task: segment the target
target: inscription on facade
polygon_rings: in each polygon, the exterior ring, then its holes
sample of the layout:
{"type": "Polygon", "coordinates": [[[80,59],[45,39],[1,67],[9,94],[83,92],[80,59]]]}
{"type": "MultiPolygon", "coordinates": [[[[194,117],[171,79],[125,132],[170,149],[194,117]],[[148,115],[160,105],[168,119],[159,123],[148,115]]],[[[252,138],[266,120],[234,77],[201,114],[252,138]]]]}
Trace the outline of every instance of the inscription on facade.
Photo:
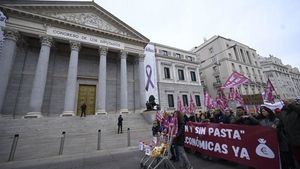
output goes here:
{"type": "Polygon", "coordinates": [[[93,44],[99,46],[106,46],[108,47],[120,49],[124,49],[124,44],[120,42],[115,41],[102,38],[85,34],[71,31],[58,28],[50,27],[47,28],[47,33],[48,35],[60,38],[69,40],[73,40],[86,43],[93,44]]]}

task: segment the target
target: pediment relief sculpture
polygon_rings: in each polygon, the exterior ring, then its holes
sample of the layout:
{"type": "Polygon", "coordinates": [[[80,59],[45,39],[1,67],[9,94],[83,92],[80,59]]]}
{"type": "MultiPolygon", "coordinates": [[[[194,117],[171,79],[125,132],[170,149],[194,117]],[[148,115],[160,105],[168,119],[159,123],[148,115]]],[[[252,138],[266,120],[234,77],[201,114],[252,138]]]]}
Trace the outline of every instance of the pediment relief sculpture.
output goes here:
{"type": "Polygon", "coordinates": [[[79,24],[88,26],[111,32],[119,34],[130,37],[130,35],[126,32],[118,29],[114,26],[110,24],[106,21],[101,18],[95,14],[91,13],[65,13],[47,12],[43,12],[43,16],[44,15],[50,16],[55,18],[72,22],[79,24]]]}

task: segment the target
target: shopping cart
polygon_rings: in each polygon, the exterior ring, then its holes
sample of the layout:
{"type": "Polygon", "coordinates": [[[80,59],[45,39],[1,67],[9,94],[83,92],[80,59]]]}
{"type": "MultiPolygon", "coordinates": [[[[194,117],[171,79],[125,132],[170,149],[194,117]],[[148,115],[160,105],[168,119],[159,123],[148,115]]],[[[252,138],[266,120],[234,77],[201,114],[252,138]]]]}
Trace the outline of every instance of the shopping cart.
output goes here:
{"type": "Polygon", "coordinates": [[[170,154],[170,149],[172,138],[169,134],[165,134],[167,135],[163,135],[157,139],[156,138],[140,141],[140,145],[139,146],[140,150],[144,152],[144,154],[141,160],[140,161],[140,167],[144,169],[157,169],[159,166],[164,165],[164,168],[172,169],[176,169],[170,160],[171,152],[170,154]]]}

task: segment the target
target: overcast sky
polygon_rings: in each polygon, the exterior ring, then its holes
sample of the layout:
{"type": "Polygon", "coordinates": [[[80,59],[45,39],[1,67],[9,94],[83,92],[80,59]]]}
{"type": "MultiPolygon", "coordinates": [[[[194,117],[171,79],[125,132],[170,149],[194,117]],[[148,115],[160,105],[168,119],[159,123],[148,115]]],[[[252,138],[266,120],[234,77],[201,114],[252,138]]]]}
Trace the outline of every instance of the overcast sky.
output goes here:
{"type": "Polygon", "coordinates": [[[95,0],[95,2],[139,32],[154,42],[182,49],[188,50],[203,43],[203,37],[208,39],[215,35],[220,35],[240,42],[257,50],[257,53],[265,57],[271,54],[282,59],[283,63],[292,65],[300,68],[300,0],[184,0],[95,0]]]}

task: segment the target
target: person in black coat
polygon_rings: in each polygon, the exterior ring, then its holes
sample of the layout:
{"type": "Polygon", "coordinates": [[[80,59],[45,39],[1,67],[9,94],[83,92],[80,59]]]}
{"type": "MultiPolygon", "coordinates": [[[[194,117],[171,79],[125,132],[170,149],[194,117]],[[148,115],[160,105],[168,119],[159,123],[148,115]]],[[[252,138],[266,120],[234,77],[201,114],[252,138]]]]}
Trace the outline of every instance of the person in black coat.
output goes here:
{"type": "Polygon", "coordinates": [[[185,152],[184,147],[185,134],[184,126],[185,128],[184,118],[184,114],[178,111],[175,112],[178,119],[178,132],[177,132],[175,137],[174,138],[174,143],[178,151],[179,160],[180,162],[180,166],[181,168],[186,167],[188,169],[193,169],[193,168],[185,152]]]}
{"type": "Polygon", "coordinates": [[[295,160],[295,162],[296,168],[300,168],[300,106],[296,101],[292,100],[284,100],[284,104],[286,105],[282,108],[282,113],[281,117],[283,124],[284,130],[285,130],[288,142],[288,143],[291,148],[292,153],[295,160]]]}
{"type": "Polygon", "coordinates": [[[231,124],[235,124],[252,125],[258,125],[259,123],[259,121],[253,117],[247,114],[247,113],[244,108],[245,107],[239,106],[235,109],[237,109],[236,116],[237,117],[235,117],[231,120],[231,124]]]}
{"type": "Polygon", "coordinates": [[[118,135],[121,131],[122,134],[122,124],[123,120],[122,115],[119,115],[118,120],[118,135]]]}

